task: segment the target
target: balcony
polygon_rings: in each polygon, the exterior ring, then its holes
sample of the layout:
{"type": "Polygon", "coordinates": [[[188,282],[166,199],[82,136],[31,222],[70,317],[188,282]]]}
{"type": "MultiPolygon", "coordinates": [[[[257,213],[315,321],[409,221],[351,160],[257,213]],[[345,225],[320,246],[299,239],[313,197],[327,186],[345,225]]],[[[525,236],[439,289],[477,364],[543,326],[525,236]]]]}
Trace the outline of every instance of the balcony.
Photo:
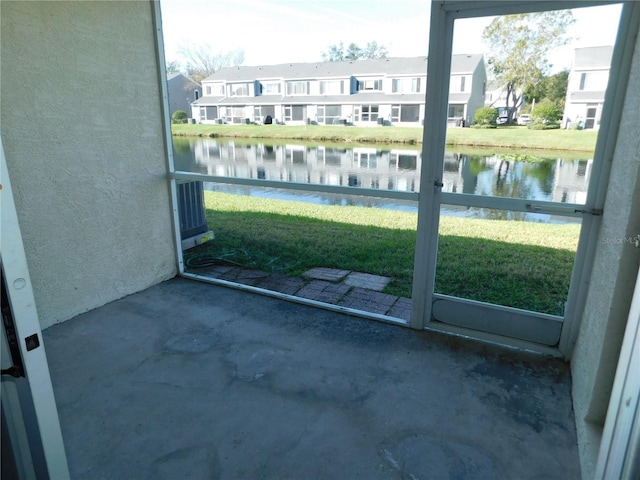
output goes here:
{"type": "Polygon", "coordinates": [[[580,471],[568,365],[562,361],[436,333],[419,332],[232,289],[184,279],[173,279],[79,316],[43,332],[72,478],[439,478],[580,478],[580,471]]]}

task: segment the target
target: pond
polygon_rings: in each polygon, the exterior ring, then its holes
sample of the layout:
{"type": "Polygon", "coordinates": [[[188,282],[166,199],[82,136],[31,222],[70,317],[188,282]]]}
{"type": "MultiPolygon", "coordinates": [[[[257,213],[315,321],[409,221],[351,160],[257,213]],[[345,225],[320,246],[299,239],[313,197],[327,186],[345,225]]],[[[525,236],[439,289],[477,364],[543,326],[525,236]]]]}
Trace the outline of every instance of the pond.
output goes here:
{"type": "MultiPolygon", "coordinates": [[[[360,188],[393,190],[407,192],[420,192],[421,151],[399,147],[372,145],[358,145],[350,148],[325,145],[307,145],[293,142],[279,145],[234,140],[174,138],[174,158],[176,170],[220,176],[325,185],[336,185],[360,188]]],[[[533,157],[510,151],[486,154],[457,149],[445,151],[443,188],[445,192],[581,204],[585,203],[592,163],[591,158],[533,157]]],[[[417,211],[416,202],[350,195],[338,195],[232,185],[208,184],[207,188],[234,193],[339,205],[359,205],[417,211]]],[[[499,214],[481,209],[443,207],[442,214],[470,217],[499,218],[499,214]]],[[[527,213],[521,215],[522,219],[538,221],[562,221],[547,215],[527,213]]]]}

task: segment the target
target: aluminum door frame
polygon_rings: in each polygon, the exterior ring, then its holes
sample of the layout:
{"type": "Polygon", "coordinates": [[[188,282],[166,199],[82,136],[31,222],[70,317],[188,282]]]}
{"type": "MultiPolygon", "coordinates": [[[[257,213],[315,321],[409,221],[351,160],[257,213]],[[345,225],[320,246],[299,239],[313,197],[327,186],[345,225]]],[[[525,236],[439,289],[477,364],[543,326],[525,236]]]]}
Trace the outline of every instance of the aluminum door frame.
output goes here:
{"type": "MultiPolygon", "coordinates": [[[[421,182],[412,297],[412,313],[410,324],[412,328],[441,330],[483,337],[509,344],[522,345],[522,339],[514,339],[504,334],[473,329],[468,325],[451,325],[435,320],[433,316],[433,304],[442,296],[435,293],[435,284],[440,208],[443,201],[442,186],[446,132],[453,35],[455,20],[469,18],[588,7],[617,3],[624,3],[611,69],[619,73],[614,79],[609,80],[594,159],[594,164],[586,202],[581,208],[584,212],[578,251],[576,256],[565,317],[562,322],[558,348],[564,356],[569,357],[577,336],[579,321],[582,315],[601,217],[611,164],[603,160],[612,158],[630,64],[633,45],[630,41],[633,31],[630,12],[634,2],[526,0],[502,1],[473,1],[441,0],[432,2],[430,25],[425,117],[423,139],[421,182]]],[[[454,301],[477,304],[479,316],[494,310],[506,310],[514,317],[518,316],[517,309],[450,297],[454,301]]],[[[516,205],[518,201],[507,201],[504,206],[516,205]]]]}
{"type": "MultiPolygon", "coordinates": [[[[16,461],[24,463],[24,468],[18,466],[20,472],[29,478],[31,472],[48,474],[49,478],[63,480],[69,478],[69,471],[50,374],[25,253],[2,143],[0,138],[0,215],[1,219],[0,234],[0,263],[3,272],[23,369],[23,376],[15,379],[16,385],[2,387],[4,396],[3,400],[12,414],[21,415],[24,419],[24,428],[11,429],[18,434],[16,447],[21,450],[16,461]],[[32,450],[26,452],[25,435],[32,450]]],[[[21,422],[21,418],[11,418],[15,422],[21,422]]]]}

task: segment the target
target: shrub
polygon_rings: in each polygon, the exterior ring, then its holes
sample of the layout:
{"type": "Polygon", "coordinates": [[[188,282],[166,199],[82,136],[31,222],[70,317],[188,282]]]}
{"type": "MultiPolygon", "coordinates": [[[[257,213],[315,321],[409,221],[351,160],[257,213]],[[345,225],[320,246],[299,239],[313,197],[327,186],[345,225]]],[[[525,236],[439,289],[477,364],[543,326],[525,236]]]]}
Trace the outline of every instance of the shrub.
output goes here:
{"type": "Polygon", "coordinates": [[[173,124],[183,124],[187,123],[188,115],[185,111],[179,110],[178,110],[173,113],[171,118],[173,124]]]}
{"type": "Polygon", "coordinates": [[[534,123],[552,124],[557,123],[562,115],[562,110],[554,103],[550,101],[546,100],[535,106],[532,113],[532,118],[534,123]]]}
{"type": "Polygon", "coordinates": [[[534,130],[541,130],[558,129],[560,128],[560,124],[556,122],[557,123],[550,123],[534,122],[530,124],[529,124],[527,128],[534,130]]]}
{"type": "Polygon", "coordinates": [[[498,110],[494,108],[490,107],[481,107],[476,110],[473,120],[473,124],[478,126],[480,128],[492,128],[496,126],[496,122],[498,115],[498,110]]]}

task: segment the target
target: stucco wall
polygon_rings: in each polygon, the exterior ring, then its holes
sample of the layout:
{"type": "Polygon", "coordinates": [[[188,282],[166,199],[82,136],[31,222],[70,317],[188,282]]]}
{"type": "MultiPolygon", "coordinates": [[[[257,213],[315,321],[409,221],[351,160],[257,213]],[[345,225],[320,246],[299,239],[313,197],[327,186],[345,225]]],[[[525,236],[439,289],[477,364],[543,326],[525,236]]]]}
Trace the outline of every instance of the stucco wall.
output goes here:
{"type": "Polygon", "coordinates": [[[1,1],[0,5],[1,29],[1,132],[39,315],[43,328],[147,287],[175,275],[175,257],[172,234],[162,129],[162,117],[151,3],[142,1],[32,2],[1,1]]]}
{"type": "Polygon", "coordinates": [[[485,102],[487,77],[484,62],[480,62],[476,68],[473,75],[472,86],[472,94],[469,99],[467,109],[467,125],[470,125],[473,120],[476,110],[484,106],[485,102]]]}
{"type": "Polygon", "coordinates": [[[640,260],[640,250],[631,239],[640,233],[640,138],[637,133],[640,120],[640,36],[636,41],[629,85],[627,89],[620,128],[613,159],[603,218],[586,307],[572,361],[573,395],[583,474],[583,478],[592,478],[621,344],[640,260]]]}

